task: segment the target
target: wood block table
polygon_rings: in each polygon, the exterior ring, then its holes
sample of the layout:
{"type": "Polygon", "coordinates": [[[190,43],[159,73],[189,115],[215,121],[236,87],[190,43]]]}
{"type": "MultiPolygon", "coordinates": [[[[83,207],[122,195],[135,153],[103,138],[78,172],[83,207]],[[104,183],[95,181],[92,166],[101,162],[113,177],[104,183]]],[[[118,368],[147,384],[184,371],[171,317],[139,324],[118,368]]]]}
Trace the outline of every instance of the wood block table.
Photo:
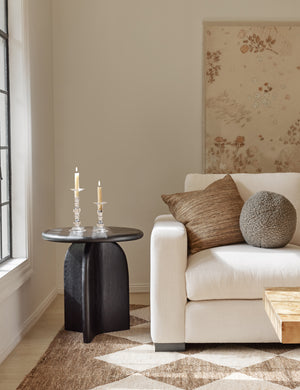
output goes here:
{"type": "Polygon", "coordinates": [[[265,294],[264,299],[265,309],[278,336],[281,343],[287,344],[292,343],[300,343],[300,287],[278,287],[274,288],[269,288],[265,289],[265,294]]]}

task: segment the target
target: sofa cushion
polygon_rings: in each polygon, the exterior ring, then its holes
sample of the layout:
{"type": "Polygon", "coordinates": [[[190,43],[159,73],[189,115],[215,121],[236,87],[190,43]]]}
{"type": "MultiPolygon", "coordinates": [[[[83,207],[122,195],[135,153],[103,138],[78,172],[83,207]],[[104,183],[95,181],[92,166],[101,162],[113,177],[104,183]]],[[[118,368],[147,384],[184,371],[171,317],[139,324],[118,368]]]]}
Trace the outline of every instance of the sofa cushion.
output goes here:
{"type": "Polygon", "coordinates": [[[241,210],[244,203],[237,189],[236,185],[230,175],[226,175],[225,177],[212,183],[208,187],[201,191],[196,191],[166,195],[162,195],[163,201],[168,205],[171,212],[178,222],[185,224],[187,230],[189,249],[191,254],[196,253],[204,249],[216,246],[244,242],[239,225],[239,219],[241,210]]]}
{"type": "Polygon", "coordinates": [[[237,244],[207,249],[196,254],[189,256],[187,269],[185,274],[186,278],[187,297],[192,301],[218,299],[259,299],[263,298],[264,292],[264,288],[271,287],[289,287],[300,286],[300,247],[289,244],[286,247],[274,249],[259,248],[244,244],[237,244]]]}
{"type": "Polygon", "coordinates": [[[260,191],[250,197],[245,203],[242,209],[240,217],[240,226],[243,237],[248,244],[258,247],[271,248],[277,248],[282,247],[288,244],[294,235],[296,227],[296,210],[290,201],[282,195],[269,191],[260,191]]]}

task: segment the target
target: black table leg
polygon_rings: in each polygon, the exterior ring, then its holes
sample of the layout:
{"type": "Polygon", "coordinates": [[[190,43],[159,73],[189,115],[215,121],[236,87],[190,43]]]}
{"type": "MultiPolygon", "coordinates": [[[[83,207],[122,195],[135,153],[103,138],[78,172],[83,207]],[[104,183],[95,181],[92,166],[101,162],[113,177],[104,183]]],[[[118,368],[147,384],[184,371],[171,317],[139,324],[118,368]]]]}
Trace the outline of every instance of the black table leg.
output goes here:
{"type": "Polygon", "coordinates": [[[82,263],[83,255],[86,244],[75,243],[70,246],[65,256],[64,269],[64,305],[65,325],[65,329],[68,330],[81,332],[83,331],[82,316],[82,263]]]}
{"type": "Polygon", "coordinates": [[[96,334],[113,331],[129,329],[129,297],[128,270],[126,257],[121,247],[116,243],[107,242],[102,243],[72,244],[67,253],[65,261],[65,328],[68,330],[82,331],[84,342],[90,342],[96,334]]]}

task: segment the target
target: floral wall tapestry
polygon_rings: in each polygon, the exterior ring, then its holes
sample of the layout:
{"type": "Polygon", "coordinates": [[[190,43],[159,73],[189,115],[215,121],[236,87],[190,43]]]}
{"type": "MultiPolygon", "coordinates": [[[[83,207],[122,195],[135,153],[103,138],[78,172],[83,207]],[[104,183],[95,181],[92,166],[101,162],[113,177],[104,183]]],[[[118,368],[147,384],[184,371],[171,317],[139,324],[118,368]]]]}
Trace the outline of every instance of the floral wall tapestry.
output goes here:
{"type": "Polygon", "coordinates": [[[204,23],[205,87],[204,109],[205,113],[205,173],[262,172],[280,172],[289,171],[300,172],[300,25],[274,24],[236,24],[204,23]]]}

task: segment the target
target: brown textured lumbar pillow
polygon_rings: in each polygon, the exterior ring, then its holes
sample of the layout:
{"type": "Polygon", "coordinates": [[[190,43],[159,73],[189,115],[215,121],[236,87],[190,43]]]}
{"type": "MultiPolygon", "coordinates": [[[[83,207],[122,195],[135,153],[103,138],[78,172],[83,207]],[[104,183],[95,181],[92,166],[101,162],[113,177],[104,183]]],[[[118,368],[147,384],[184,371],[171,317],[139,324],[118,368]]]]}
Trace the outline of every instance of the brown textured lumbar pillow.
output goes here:
{"type": "Polygon", "coordinates": [[[244,203],[239,193],[235,183],[230,175],[226,175],[223,179],[218,180],[209,185],[206,189],[202,190],[166,195],[162,195],[162,199],[169,207],[170,211],[176,220],[184,224],[187,230],[189,245],[189,250],[191,254],[196,253],[206,248],[243,242],[244,240],[240,230],[239,221],[240,214],[244,203]]]}

